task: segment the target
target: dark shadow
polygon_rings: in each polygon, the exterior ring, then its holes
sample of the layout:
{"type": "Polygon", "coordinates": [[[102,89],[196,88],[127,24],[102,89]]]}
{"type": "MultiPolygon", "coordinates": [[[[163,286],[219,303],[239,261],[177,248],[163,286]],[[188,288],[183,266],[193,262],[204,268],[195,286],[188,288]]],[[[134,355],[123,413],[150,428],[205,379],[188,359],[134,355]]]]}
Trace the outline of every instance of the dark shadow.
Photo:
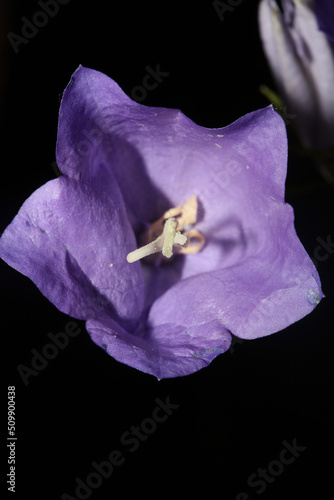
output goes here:
{"type": "Polygon", "coordinates": [[[108,175],[108,170],[112,175],[118,185],[122,194],[130,222],[136,235],[143,231],[154,221],[160,218],[163,213],[171,207],[171,203],[157,186],[153,184],[146,170],[145,162],[139,151],[131,144],[123,138],[113,134],[104,134],[103,139],[92,145],[87,158],[82,158],[82,179],[89,183],[94,182],[94,177],[101,175],[100,169],[103,162],[105,169],[104,175],[108,175]]]}
{"type": "Polygon", "coordinates": [[[223,220],[219,223],[213,228],[213,234],[209,236],[210,244],[219,245],[222,250],[222,254],[228,256],[236,250],[240,250],[244,256],[249,246],[248,238],[253,236],[251,235],[246,236],[245,232],[239,219],[235,217],[230,217],[230,218],[223,220]],[[220,234],[220,237],[215,237],[214,234],[220,234]]]}

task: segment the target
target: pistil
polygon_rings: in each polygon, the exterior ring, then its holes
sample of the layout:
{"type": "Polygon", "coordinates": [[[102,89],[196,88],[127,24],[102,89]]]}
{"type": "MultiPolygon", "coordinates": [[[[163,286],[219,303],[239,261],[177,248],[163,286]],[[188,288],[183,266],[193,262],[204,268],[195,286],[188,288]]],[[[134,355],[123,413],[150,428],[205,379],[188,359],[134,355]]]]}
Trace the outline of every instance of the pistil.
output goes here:
{"type": "Polygon", "coordinates": [[[193,195],[184,203],[165,212],[161,218],[151,224],[147,233],[147,244],[128,254],[127,261],[131,263],[153,254],[162,252],[162,255],[168,258],[172,257],[174,250],[182,254],[191,254],[198,253],[203,247],[205,243],[205,238],[201,233],[191,226],[197,222],[197,211],[198,207],[196,195],[193,195]]]}
{"type": "Polygon", "coordinates": [[[130,263],[134,262],[152,254],[160,252],[166,257],[169,258],[173,255],[173,246],[179,246],[181,247],[187,243],[187,237],[183,235],[178,231],[176,231],[177,227],[177,221],[174,217],[170,217],[172,218],[167,219],[164,225],[163,233],[159,237],[153,241],[142,247],[141,247],[127,255],[127,261],[130,263]]]}

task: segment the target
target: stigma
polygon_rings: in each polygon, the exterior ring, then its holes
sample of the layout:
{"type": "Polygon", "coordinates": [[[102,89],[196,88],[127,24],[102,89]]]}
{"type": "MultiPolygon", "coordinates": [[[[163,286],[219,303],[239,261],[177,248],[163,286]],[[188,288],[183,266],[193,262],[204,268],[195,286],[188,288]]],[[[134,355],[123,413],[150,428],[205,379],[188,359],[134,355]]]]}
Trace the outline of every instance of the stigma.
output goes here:
{"type": "Polygon", "coordinates": [[[181,253],[196,253],[200,251],[206,242],[204,236],[195,229],[190,227],[196,223],[197,219],[197,198],[195,194],[183,204],[182,204],[165,212],[161,218],[153,223],[148,230],[147,235],[147,244],[131,252],[127,256],[127,261],[130,263],[137,261],[153,254],[161,252],[163,256],[169,259],[172,257],[174,252],[181,253]],[[181,233],[182,229],[186,231],[181,233]]]}

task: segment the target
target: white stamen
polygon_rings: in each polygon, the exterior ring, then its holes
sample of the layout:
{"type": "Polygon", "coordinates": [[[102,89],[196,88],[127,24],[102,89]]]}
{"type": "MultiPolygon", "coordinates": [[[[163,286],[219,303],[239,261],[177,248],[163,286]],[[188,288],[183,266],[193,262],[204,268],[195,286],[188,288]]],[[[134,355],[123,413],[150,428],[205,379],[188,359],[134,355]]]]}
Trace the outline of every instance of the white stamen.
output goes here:
{"type": "Polygon", "coordinates": [[[127,261],[130,263],[134,262],[154,253],[162,252],[165,257],[170,258],[173,254],[173,246],[178,245],[183,246],[187,241],[187,237],[176,230],[177,226],[177,221],[174,217],[170,217],[172,218],[167,219],[164,226],[163,232],[157,239],[142,247],[132,252],[127,255],[127,261]]]}

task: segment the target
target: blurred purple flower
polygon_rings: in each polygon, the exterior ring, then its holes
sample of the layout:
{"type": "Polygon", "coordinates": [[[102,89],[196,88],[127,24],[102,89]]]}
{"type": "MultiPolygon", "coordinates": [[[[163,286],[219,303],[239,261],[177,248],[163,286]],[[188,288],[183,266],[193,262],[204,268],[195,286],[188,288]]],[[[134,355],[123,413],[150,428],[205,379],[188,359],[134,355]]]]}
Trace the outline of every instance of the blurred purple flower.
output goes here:
{"type": "Polygon", "coordinates": [[[275,0],[261,0],[259,8],[259,25],[264,51],[277,86],[289,112],[295,114],[294,124],[302,142],[307,147],[316,149],[334,147],[334,57],[331,45],[333,38],[333,16],[331,21],[328,15],[333,14],[333,6],[334,2],[326,0],[282,0],[283,13],[279,8],[275,0]],[[315,13],[315,7],[318,17],[318,21],[315,13]]]}
{"type": "Polygon", "coordinates": [[[198,126],[178,110],[143,106],[127,97],[115,82],[99,72],[79,66],[64,93],[60,110],[57,144],[57,163],[63,175],[39,188],[27,199],[0,239],[0,256],[11,266],[31,279],[45,296],[61,311],[85,322],[92,340],[115,359],[160,379],[190,374],[208,365],[215,357],[229,349],[232,334],[244,339],[255,339],[283,329],[311,312],[322,298],[319,276],[295,232],[293,210],[284,200],[287,157],[287,146],[284,122],[271,106],[248,114],[225,128],[209,129],[198,126]],[[136,248],[146,244],[158,252],[138,262],[136,248]],[[189,246],[183,244],[187,236],[189,246]]]}

